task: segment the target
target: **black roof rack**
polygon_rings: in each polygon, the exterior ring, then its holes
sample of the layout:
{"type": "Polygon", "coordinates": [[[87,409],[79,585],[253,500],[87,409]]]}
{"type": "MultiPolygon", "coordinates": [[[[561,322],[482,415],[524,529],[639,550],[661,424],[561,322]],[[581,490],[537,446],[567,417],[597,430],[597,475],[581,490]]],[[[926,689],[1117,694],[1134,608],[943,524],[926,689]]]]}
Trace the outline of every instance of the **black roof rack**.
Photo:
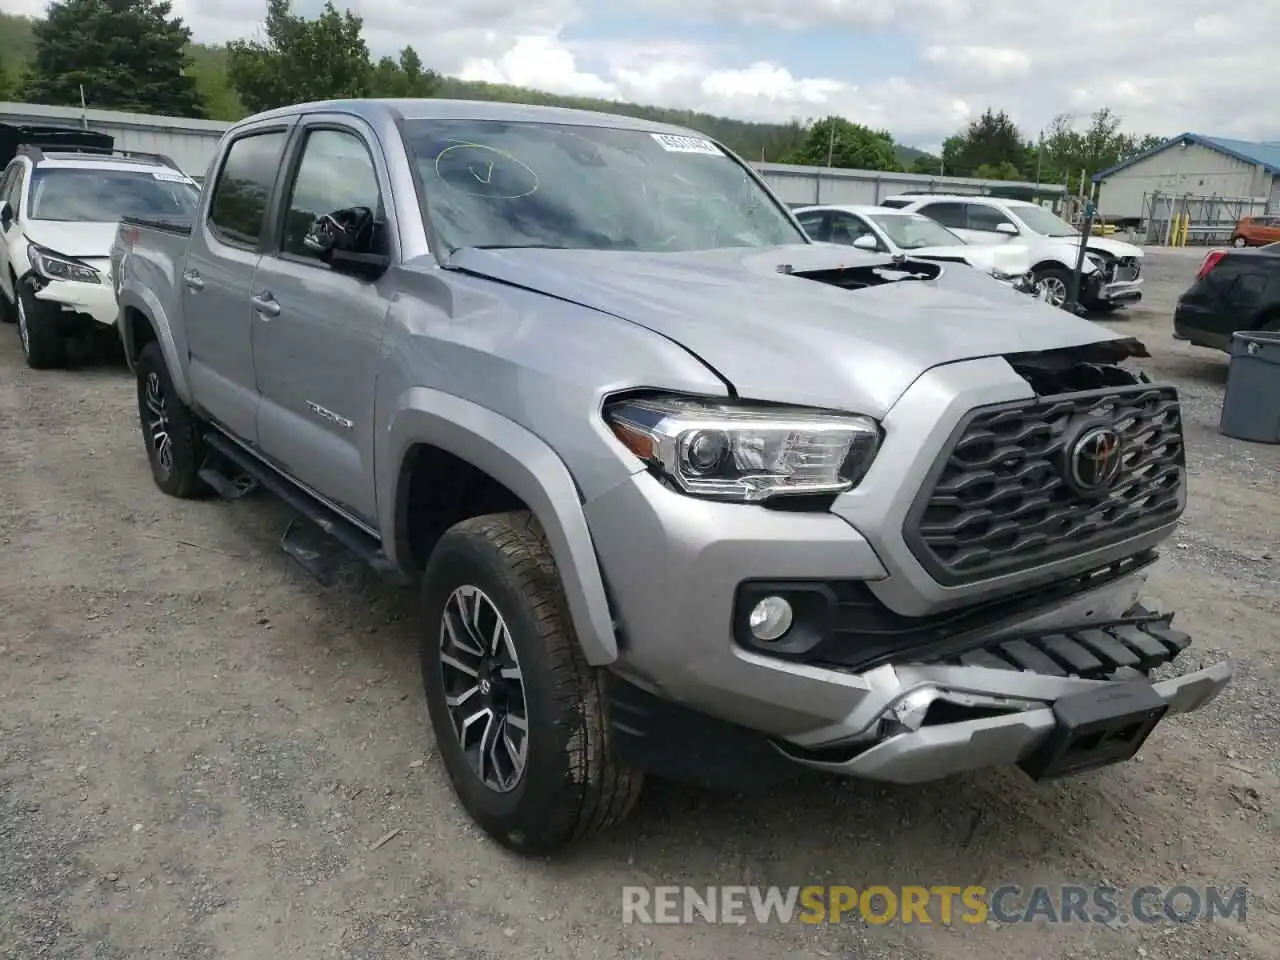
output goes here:
{"type": "Polygon", "coordinates": [[[23,146],[40,147],[47,150],[67,149],[74,150],[82,146],[110,149],[114,146],[114,139],[110,134],[73,127],[36,124],[16,124],[0,122],[0,167],[7,165],[23,146]]]}
{"type": "Polygon", "coordinates": [[[69,144],[47,145],[43,147],[33,144],[23,144],[18,147],[18,152],[27,156],[37,163],[49,157],[62,156],[71,156],[84,154],[108,158],[113,157],[159,164],[181,172],[176,162],[164,154],[115,148],[109,145],[69,144]]]}

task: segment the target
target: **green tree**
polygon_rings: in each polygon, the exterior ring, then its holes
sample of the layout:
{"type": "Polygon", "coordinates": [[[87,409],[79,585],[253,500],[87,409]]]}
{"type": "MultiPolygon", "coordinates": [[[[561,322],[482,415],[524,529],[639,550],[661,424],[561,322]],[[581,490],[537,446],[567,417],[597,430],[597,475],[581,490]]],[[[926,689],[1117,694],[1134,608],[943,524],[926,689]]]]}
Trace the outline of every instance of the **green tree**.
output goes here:
{"type": "Polygon", "coordinates": [[[420,98],[433,96],[439,87],[441,78],[433,71],[424,69],[421,59],[412,46],[406,46],[400,53],[398,61],[389,56],[383,56],[372,70],[369,84],[371,96],[395,98],[420,98]]]}
{"type": "Polygon", "coordinates": [[[893,171],[901,170],[892,138],[887,132],[877,131],[835,116],[829,116],[811,126],[803,143],[788,157],[786,162],[814,166],[828,166],[842,168],[893,171]]]}
{"type": "Polygon", "coordinates": [[[232,41],[228,46],[228,75],[245,108],[255,112],[300,102],[368,96],[373,71],[367,46],[362,36],[362,19],[349,11],[341,13],[327,0],[318,17],[309,21],[293,13],[291,0],[267,0],[266,41],[232,41]]]}
{"type": "Polygon", "coordinates": [[[1070,117],[1065,115],[1055,118],[1046,132],[1038,164],[1045,182],[1067,182],[1073,190],[1087,190],[1089,181],[1094,174],[1117,164],[1159,144],[1164,139],[1153,135],[1137,136],[1121,131],[1122,119],[1106,106],[1093,113],[1083,131],[1076,130],[1070,117]]]}
{"type": "Polygon", "coordinates": [[[1021,170],[1010,161],[1003,161],[997,164],[984,164],[975,169],[972,174],[974,178],[993,180],[1022,180],[1021,170]]]}
{"type": "Polygon", "coordinates": [[[0,55],[0,101],[7,101],[11,99],[13,95],[13,84],[8,72],[2,55],[0,55]]]}
{"type": "Polygon", "coordinates": [[[100,108],[201,118],[207,115],[191,78],[185,75],[190,32],[181,19],[171,15],[172,5],[168,0],[58,0],[49,5],[45,19],[34,26],[35,50],[24,84],[24,96],[29,102],[79,106],[82,87],[87,104],[100,108]]]}
{"type": "Polygon", "coordinates": [[[964,176],[976,176],[979,168],[1007,170],[1006,164],[1012,166],[1017,173],[1016,177],[1003,179],[1018,179],[1026,159],[1026,146],[1020,133],[1007,112],[988,109],[976,120],[972,121],[960,136],[948,139],[944,146],[947,175],[964,176]]]}
{"type": "Polygon", "coordinates": [[[942,158],[926,153],[922,153],[913,160],[908,172],[924,175],[937,176],[942,172],[942,158]]]}

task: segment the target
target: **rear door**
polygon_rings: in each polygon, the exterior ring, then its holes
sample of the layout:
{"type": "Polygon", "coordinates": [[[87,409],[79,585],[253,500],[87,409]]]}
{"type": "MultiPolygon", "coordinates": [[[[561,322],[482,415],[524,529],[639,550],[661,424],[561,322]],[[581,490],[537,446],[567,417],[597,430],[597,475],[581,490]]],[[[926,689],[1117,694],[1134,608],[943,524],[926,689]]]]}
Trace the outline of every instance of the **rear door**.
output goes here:
{"type": "Polygon", "coordinates": [[[382,331],[390,305],[381,283],[331,269],[304,241],[316,217],[363,207],[373,213],[375,225],[368,252],[397,257],[389,179],[373,133],[357,119],[339,115],[306,117],[291,151],[270,247],[266,248],[254,279],[253,354],[261,402],[258,417],[258,437],[263,452],[296,479],[351,517],[373,528],[377,515],[373,467],[375,389],[382,331]]]}
{"type": "Polygon", "coordinates": [[[951,230],[963,239],[970,242],[982,242],[978,234],[968,228],[967,205],[961,202],[947,201],[938,201],[924,204],[915,211],[935,221],[951,230]]]}
{"type": "Polygon", "coordinates": [[[21,240],[21,231],[18,220],[19,214],[19,199],[21,195],[24,176],[24,166],[19,160],[13,160],[0,178],[0,200],[7,201],[10,215],[7,226],[0,224],[0,288],[7,300],[14,301],[16,296],[12,280],[14,271],[9,253],[10,247],[21,240]]]}
{"type": "Polygon", "coordinates": [[[204,217],[194,225],[182,275],[177,278],[190,354],[189,374],[193,388],[207,412],[240,441],[257,443],[257,412],[259,401],[251,341],[253,279],[258,266],[266,216],[274,191],[290,129],[296,118],[248,126],[229,144],[212,179],[210,200],[204,217]]]}

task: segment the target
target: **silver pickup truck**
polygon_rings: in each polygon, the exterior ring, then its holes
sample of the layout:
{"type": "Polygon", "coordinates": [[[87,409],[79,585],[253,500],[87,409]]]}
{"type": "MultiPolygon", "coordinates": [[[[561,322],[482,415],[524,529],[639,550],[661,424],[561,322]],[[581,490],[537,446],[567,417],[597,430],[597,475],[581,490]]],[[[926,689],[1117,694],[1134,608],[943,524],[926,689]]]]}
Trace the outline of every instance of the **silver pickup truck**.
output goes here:
{"type": "Polygon", "coordinates": [[[1007,763],[1041,780],[1129,759],[1164,716],[1198,709],[1230,682],[1226,662],[1179,676],[1172,664],[1191,639],[1140,602],[1141,585],[1185,506],[1186,475],[1178,394],[1125,365],[1142,345],[1026,297],[971,268],[812,244],[789,212],[737,156],[691,131],[608,115],[491,103],[418,100],[303,104],[251,117],[225,132],[192,222],[122,221],[112,256],[124,347],[135,375],[141,428],[156,485],[174,497],[237,496],[262,486],[297,510],[284,546],[321,578],[330,544],[354,551],[393,580],[421,590],[421,673],[439,752],[462,805],[497,841],[527,853],[552,851],[627,814],[646,774],[744,788],[811,769],[907,784],[1007,763]]]}

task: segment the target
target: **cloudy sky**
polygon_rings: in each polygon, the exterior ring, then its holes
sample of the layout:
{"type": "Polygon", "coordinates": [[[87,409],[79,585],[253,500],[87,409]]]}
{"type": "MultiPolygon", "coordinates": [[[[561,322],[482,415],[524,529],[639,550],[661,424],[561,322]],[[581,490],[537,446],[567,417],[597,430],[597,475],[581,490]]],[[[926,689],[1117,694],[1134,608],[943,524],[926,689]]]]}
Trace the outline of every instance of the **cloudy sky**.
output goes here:
{"type": "MultiPolygon", "coordinates": [[[[1280,36],[1280,0],[1239,0],[1222,6],[1191,0],[766,0],[464,0],[346,0],[365,19],[367,40],[377,55],[411,42],[428,64],[445,73],[548,90],[691,108],[748,119],[783,120],[835,114],[892,131],[901,142],[930,148],[988,105],[1006,108],[1031,138],[1057,113],[1085,114],[1106,103],[1136,132],[1171,134],[1188,131],[1249,139],[1280,139],[1280,113],[1274,106],[1280,71],[1274,43],[1280,36]]],[[[218,41],[253,34],[265,0],[173,0],[199,40],[218,41]]],[[[42,0],[0,0],[0,8],[35,13],[42,0]]],[[[323,0],[294,0],[300,13],[317,9],[323,0]]]]}

